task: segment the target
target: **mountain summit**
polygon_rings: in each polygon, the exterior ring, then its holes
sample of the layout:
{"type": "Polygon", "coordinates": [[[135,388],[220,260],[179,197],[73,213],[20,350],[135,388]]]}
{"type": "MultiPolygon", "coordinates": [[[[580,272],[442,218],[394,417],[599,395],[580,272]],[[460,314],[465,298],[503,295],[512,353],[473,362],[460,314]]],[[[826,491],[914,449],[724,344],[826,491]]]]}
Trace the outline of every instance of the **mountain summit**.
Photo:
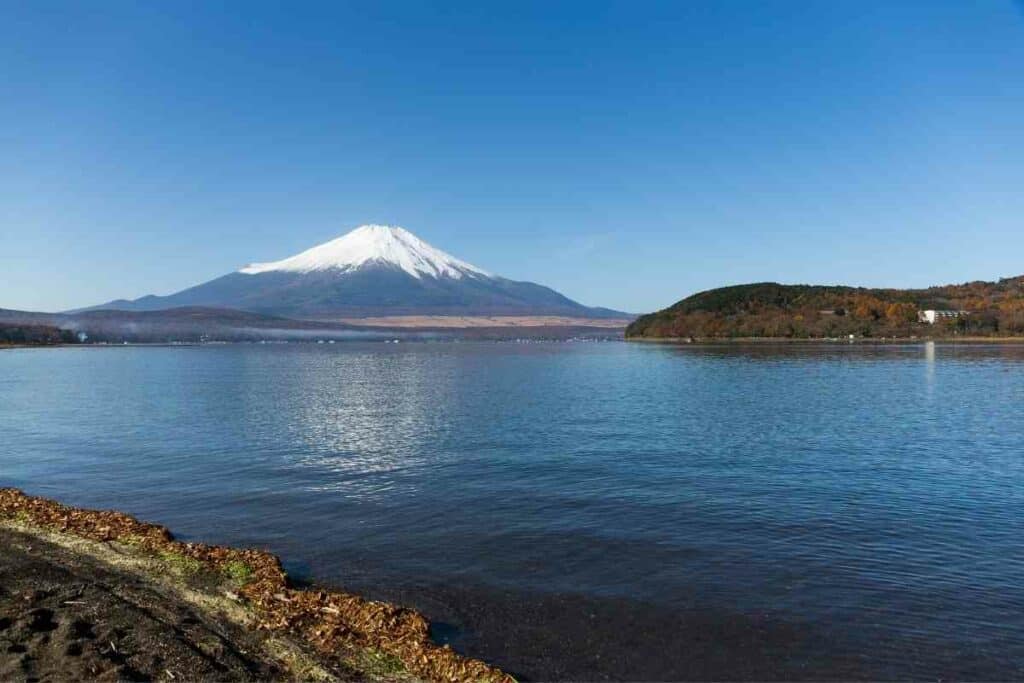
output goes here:
{"type": "Polygon", "coordinates": [[[499,277],[436,248],[401,227],[365,224],[340,237],[284,259],[265,263],[252,263],[235,272],[168,296],[148,296],[133,300],[117,300],[96,308],[138,311],[198,306],[227,308],[289,318],[321,320],[391,316],[558,316],[576,318],[626,318],[626,314],[601,308],[586,307],[542,285],[499,277]]]}
{"type": "Polygon", "coordinates": [[[257,274],[271,272],[295,272],[304,273],[332,269],[345,271],[357,269],[368,264],[387,265],[396,267],[418,279],[424,276],[460,279],[465,275],[490,277],[489,273],[433,247],[401,227],[377,225],[363,225],[340,237],[291,257],[276,262],[250,264],[238,272],[249,274],[257,274]]]}

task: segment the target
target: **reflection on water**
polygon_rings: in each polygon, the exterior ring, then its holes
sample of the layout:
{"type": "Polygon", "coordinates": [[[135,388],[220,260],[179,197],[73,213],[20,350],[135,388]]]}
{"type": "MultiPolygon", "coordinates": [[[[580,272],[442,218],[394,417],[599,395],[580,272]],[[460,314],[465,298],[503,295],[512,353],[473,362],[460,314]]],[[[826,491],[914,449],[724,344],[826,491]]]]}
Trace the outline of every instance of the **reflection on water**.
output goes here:
{"type": "MultiPolygon", "coordinates": [[[[550,620],[570,603],[583,612],[624,615],[639,633],[698,612],[705,627],[765,647],[763,665],[777,672],[807,672],[794,641],[812,632],[864,669],[833,668],[833,676],[1008,678],[1024,666],[1024,562],[1019,545],[1023,536],[1024,346],[791,344],[688,346],[615,344],[350,344],[326,345],[30,350],[0,353],[0,482],[81,505],[123,508],[191,537],[269,547],[323,579],[371,591],[391,590],[468,628],[503,636],[474,645],[517,664],[517,652],[597,647],[611,660],[615,650],[592,628],[562,628],[563,645],[547,642],[538,615],[550,620]],[[518,631],[472,619],[519,609],[518,631]]],[[[663,637],[643,655],[649,676],[670,675],[682,660],[663,637]]],[[[560,670],[541,659],[533,661],[535,676],[560,670]]],[[[706,674],[729,676],[728,656],[706,674]]],[[[576,670],[595,678],[614,668],[576,670]]]]}
{"type": "MultiPolygon", "coordinates": [[[[324,356],[306,365],[283,390],[291,394],[285,402],[298,407],[288,427],[294,439],[306,445],[298,460],[299,464],[317,472],[322,482],[309,485],[311,490],[337,490],[351,496],[395,494],[396,481],[383,475],[389,472],[422,467],[430,448],[420,438],[423,433],[435,433],[439,427],[434,421],[440,416],[430,408],[445,404],[452,377],[439,367],[429,368],[427,358],[413,354],[397,355],[359,354],[324,356]],[[375,476],[345,476],[350,474],[375,476]]],[[[415,486],[415,480],[406,479],[405,487],[415,486]]]]}
{"type": "Polygon", "coordinates": [[[933,341],[929,341],[924,344],[925,367],[926,369],[925,376],[925,380],[928,391],[929,399],[934,395],[935,377],[936,346],[933,341]]]}

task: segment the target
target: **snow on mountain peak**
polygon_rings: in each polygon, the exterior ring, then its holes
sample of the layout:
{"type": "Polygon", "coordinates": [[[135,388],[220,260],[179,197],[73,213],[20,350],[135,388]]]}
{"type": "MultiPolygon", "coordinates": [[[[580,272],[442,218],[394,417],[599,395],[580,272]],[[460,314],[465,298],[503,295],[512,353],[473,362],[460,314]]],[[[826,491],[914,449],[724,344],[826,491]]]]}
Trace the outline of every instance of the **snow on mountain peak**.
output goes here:
{"type": "Polygon", "coordinates": [[[400,269],[418,279],[424,276],[460,279],[465,275],[490,276],[487,272],[435,248],[401,227],[378,225],[363,225],[340,237],[285,259],[275,262],[250,264],[238,271],[247,274],[257,274],[271,272],[295,272],[304,273],[327,270],[353,270],[370,263],[391,265],[400,269]]]}

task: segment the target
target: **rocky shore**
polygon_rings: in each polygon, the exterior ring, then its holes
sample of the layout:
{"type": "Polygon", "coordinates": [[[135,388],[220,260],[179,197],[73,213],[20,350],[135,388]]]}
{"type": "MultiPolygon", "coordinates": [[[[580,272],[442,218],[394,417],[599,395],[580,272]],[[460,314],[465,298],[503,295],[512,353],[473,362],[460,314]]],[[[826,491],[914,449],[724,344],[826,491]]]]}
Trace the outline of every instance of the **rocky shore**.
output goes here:
{"type": "Polygon", "coordinates": [[[50,677],[66,680],[278,680],[475,681],[512,682],[512,677],[482,662],[467,658],[430,641],[427,621],[415,611],[341,592],[293,587],[276,557],[268,553],[176,541],[167,529],[115,512],[77,509],[10,489],[0,489],[0,604],[0,680],[34,680],[50,677]]]}

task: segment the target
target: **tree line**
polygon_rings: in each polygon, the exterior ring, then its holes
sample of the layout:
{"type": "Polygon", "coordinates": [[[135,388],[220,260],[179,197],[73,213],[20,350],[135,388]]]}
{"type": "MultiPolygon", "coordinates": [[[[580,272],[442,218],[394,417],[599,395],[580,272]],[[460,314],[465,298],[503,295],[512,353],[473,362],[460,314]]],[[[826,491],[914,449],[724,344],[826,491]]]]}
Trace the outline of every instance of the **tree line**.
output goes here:
{"type": "Polygon", "coordinates": [[[0,345],[48,345],[77,343],[78,339],[74,332],[50,326],[42,325],[0,323],[0,345]]]}
{"type": "Polygon", "coordinates": [[[773,283],[759,283],[708,290],[682,300],[667,309],[638,318],[627,330],[627,336],[637,337],[750,338],[765,337],[788,338],[832,338],[853,335],[863,337],[970,336],[1024,336],[1024,276],[991,282],[977,282],[920,289],[873,289],[836,286],[784,285],[773,283]],[[919,321],[919,312],[930,309],[957,311],[958,316],[938,320],[934,325],[919,321]]]}

